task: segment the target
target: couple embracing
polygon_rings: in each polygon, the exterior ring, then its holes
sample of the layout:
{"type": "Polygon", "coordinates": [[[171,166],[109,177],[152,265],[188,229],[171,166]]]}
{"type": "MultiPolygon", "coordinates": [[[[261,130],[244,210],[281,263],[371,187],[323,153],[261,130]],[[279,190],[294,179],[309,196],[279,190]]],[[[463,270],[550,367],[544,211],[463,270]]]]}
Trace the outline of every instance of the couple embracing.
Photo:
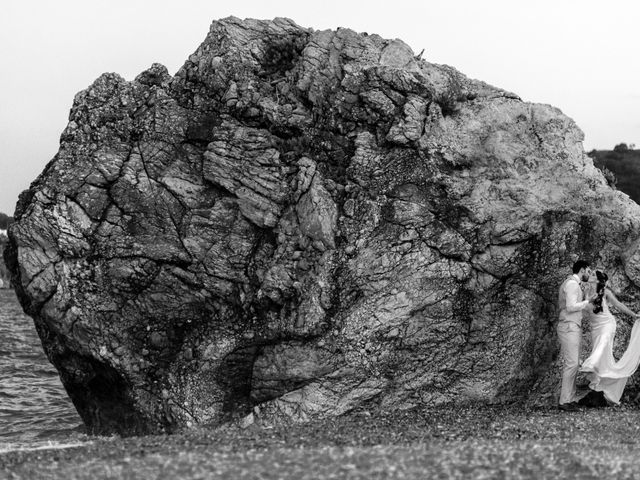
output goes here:
{"type": "Polygon", "coordinates": [[[570,411],[578,409],[575,382],[578,371],[587,372],[590,383],[589,387],[592,391],[601,392],[608,403],[619,404],[627,380],[636,370],[640,362],[640,322],[634,323],[628,346],[622,357],[617,362],[613,355],[613,344],[616,328],[616,320],[610,310],[610,306],[638,320],[640,316],[621,303],[607,286],[608,276],[600,270],[592,271],[588,262],[579,259],[573,266],[573,274],[562,283],[559,292],[559,320],[557,328],[562,366],[562,382],[559,403],[559,409],[570,411]],[[592,339],[592,351],[588,358],[583,361],[581,366],[579,361],[583,316],[590,322],[592,339]]]}

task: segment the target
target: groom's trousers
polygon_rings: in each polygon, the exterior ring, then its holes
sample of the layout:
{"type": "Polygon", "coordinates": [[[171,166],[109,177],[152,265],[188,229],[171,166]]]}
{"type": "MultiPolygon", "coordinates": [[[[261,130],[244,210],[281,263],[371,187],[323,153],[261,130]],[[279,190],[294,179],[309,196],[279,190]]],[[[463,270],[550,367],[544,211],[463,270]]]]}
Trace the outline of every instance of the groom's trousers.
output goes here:
{"type": "Polygon", "coordinates": [[[573,322],[563,321],[559,321],[557,331],[560,344],[560,357],[562,372],[562,381],[559,404],[566,404],[574,401],[576,396],[576,378],[579,367],[579,358],[582,333],[581,326],[573,322]]]}

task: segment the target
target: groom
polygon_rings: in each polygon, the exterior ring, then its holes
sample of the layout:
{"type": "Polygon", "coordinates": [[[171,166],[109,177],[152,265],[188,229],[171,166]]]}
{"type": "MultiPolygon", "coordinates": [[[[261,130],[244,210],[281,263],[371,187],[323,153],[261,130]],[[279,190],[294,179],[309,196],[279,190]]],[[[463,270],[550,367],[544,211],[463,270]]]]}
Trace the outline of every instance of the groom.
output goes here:
{"type": "Polygon", "coordinates": [[[560,353],[562,365],[562,382],[559,403],[559,409],[567,411],[573,411],[578,409],[576,401],[576,388],[575,381],[579,366],[579,358],[582,333],[582,311],[592,305],[594,298],[584,300],[581,283],[588,281],[591,274],[590,264],[583,260],[577,260],[572,267],[573,275],[569,276],[561,285],[559,291],[559,320],[557,328],[558,337],[560,342],[560,353]]]}

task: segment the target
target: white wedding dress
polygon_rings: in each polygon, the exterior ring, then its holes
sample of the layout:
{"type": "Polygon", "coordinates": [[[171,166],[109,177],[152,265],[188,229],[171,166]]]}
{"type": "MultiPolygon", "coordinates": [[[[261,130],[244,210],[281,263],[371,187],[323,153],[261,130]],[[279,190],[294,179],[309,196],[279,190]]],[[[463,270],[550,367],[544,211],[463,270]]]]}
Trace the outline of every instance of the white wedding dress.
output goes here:
{"type": "Polygon", "coordinates": [[[628,379],[636,370],[640,362],[640,322],[635,322],[631,334],[627,348],[622,357],[617,362],[613,355],[613,343],[616,330],[616,321],[609,309],[606,298],[603,298],[603,311],[596,314],[591,311],[589,317],[592,333],[592,350],[590,355],[582,364],[580,371],[589,372],[590,388],[596,391],[601,391],[607,400],[618,405],[628,379]]]}

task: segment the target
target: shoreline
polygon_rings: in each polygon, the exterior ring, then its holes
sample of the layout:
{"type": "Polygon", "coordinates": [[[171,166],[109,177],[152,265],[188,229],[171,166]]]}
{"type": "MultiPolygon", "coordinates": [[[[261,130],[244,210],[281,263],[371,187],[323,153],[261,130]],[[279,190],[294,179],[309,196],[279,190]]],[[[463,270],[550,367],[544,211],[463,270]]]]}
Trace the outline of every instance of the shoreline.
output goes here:
{"type": "Polygon", "coordinates": [[[628,406],[585,409],[576,412],[561,412],[554,408],[490,407],[433,408],[389,414],[378,414],[363,410],[340,417],[283,427],[267,428],[253,425],[244,429],[237,425],[225,425],[215,428],[199,427],[176,434],[138,437],[87,437],[87,443],[64,449],[43,449],[0,453],[0,473],[19,478],[89,479],[98,478],[200,478],[219,475],[231,478],[381,478],[423,478],[426,472],[438,472],[439,478],[458,478],[466,476],[533,478],[549,477],[568,478],[596,478],[612,474],[636,478],[640,476],[640,409],[628,406]]]}
{"type": "Polygon", "coordinates": [[[26,452],[56,450],[62,450],[70,448],[78,448],[93,443],[93,441],[81,442],[64,442],[47,441],[43,442],[30,442],[33,444],[27,447],[28,442],[18,443],[8,443],[4,444],[0,442],[0,455],[18,452],[26,452]],[[35,445],[38,443],[42,443],[42,445],[35,445]]]}

